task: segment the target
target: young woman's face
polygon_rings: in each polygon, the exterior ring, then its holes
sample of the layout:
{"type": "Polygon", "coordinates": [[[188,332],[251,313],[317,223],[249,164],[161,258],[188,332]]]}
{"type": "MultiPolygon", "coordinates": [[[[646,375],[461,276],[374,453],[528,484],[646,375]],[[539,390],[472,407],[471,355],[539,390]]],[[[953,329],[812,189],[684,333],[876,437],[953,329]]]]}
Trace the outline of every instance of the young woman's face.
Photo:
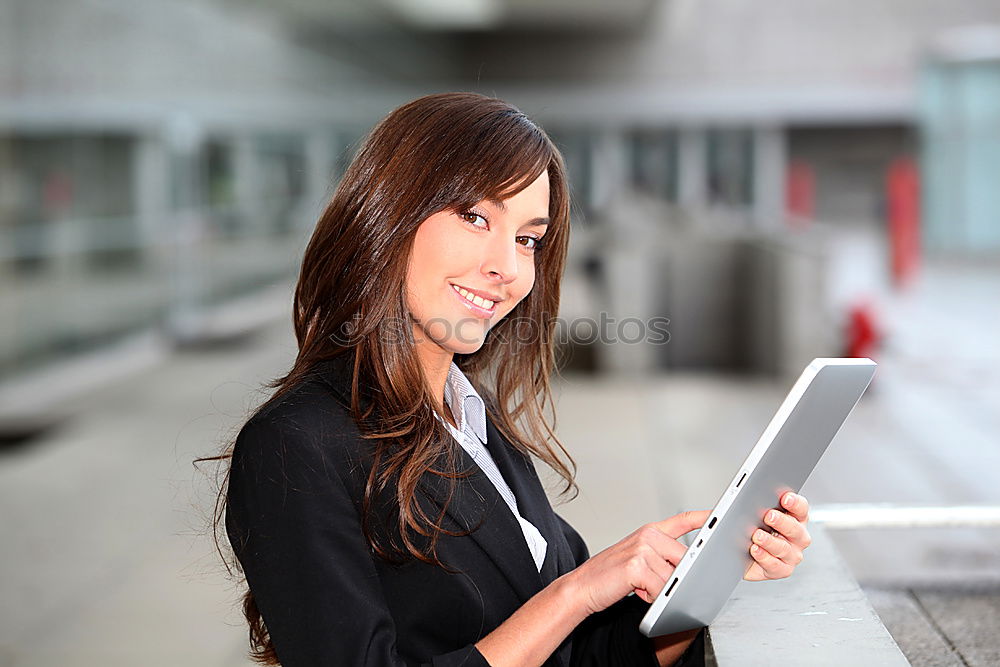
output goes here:
{"type": "Polygon", "coordinates": [[[471,354],[481,347],[490,328],[510,312],[531,290],[535,277],[535,249],[546,231],[549,206],[549,181],[547,171],[518,193],[502,201],[483,200],[465,212],[442,211],[425,218],[416,231],[406,279],[407,305],[414,321],[413,330],[418,350],[423,355],[471,354]]]}

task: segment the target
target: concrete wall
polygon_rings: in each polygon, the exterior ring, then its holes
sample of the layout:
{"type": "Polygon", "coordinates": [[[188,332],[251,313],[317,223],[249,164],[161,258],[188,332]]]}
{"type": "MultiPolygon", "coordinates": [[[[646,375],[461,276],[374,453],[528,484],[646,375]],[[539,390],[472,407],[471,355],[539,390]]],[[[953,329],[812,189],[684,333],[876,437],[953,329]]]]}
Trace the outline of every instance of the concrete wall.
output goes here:
{"type": "Polygon", "coordinates": [[[7,0],[0,11],[0,119],[16,124],[43,123],[64,111],[77,125],[89,116],[94,124],[138,118],[164,110],[183,108],[196,116],[206,117],[216,113],[302,117],[371,119],[413,93],[413,76],[428,80],[446,79],[456,71],[450,48],[385,25],[343,26],[342,34],[327,32],[325,39],[301,33],[279,17],[254,9],[253,4],[155,0],[7,0]]]}
{"type": "Polygon", "coordinates": [[[948,26],[1000,20],[1000,5],[990,0],[956,0],[952,2],[888,0],[858,4],[826,0],[813,1],[779,0],[762,4],[738,0],[673,0],[655,3],[644,28],[640,32],[564,33],[529,31],[470,37],[468,45],[467,78],[492,84],[538,113],[564,118],[662,121],[671,117],[700,121],[716,119],[836,120],[908,119],[914,114],[916,68],[927,39],[948,26]]]}

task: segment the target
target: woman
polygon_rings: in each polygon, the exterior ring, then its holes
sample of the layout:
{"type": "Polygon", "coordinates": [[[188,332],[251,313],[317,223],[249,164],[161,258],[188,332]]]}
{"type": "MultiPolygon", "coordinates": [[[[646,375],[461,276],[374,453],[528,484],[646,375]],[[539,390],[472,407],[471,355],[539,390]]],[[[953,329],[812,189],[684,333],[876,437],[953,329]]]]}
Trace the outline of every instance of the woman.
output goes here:
{"type": "MultiPolygon", "coordinates": [[[[707,512],[684,513],[643,527],[590,559],[580,535],[552,511],[530,461],[535,456],[563,476],[566,492],[573,489],[572,462],[542,417],[553,366],[553,334],[569,234],[569,199],[562,158],[548,137],[518,110],[501,101],[474,94],[455,93],[425,96],[394,110],[366,139],[320,220],[306,249],[294,298],[294,320],[299,349],[292,371],[271,385],[278,390],[243,426],[232,449],[227,489],[220,498],[229,540],[249,586],[244,603],[254,655],[269,665],[465,665],[672,664],[690,647],[696,631],[649,640],[638,633],[639,620],[686,550],[675,538],[700,526],[707,512]]],[[[788,493],[786,509],[756,547],[749,580],[789,575],[808,543],[806,499],[788,493]]]]}

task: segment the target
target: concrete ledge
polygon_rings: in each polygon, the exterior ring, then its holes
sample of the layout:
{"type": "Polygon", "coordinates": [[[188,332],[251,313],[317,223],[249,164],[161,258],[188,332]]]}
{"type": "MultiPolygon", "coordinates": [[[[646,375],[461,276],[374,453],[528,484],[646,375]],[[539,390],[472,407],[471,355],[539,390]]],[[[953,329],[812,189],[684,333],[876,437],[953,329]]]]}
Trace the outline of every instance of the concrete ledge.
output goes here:
{"type": "Polygon", "coordinates": [[[706,665],[724,667],[735,665],[910,665],[875,612],[864,593],[840,557],[822,525],[813,522],[810,526],[813,543],[795,574],[788,579],[768,582],[741,582],[723,612],[709,628],[706,638],[706,665]]]}
{"type": "Polygon", "coordinates": [[[14,377],[0,377],[0,440],[27,438],[64,420],[73,414],[73,401],[90,392],[153,367],[167,360],[178,345],[206,344],[229,339],[261,328],[284,317],[290,317],[291,289],[286,283],[265,287],[249,295],[188,313],[163,328],[153,327],[96,349],[57,359],[14,377]]]}
{"type": "Polygon", "coordinates": [[[294,285],[281,282],[240,297],[232,298],[221,303],[179,310],[168,319],[167,334],[178,344],[200,344],[229,339],[260,328],[283,318],[292,319],[291,305],[294,297],[294,285]]]}
{"type": "Polygon", "coordinates": [[[101,348],[58,359],[38,369],[10,378],[0,378],[0,436],[27,434],[41,430],[67,417],[70,411],[69,402],[96,389],[153,367],[169,357],[171,343],[162,333],[154,330],[147,330],[101,348]]]}

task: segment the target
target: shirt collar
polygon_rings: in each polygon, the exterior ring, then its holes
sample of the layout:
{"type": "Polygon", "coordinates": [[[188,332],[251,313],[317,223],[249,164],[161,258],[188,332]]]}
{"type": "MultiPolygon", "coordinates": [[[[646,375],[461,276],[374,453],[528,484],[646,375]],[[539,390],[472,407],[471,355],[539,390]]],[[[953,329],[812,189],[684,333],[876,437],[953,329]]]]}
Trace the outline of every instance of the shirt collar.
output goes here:
{"type": "Polygon", "coordinates": [[[448,373],[444,389],[444,394],[445,401],[451,409],[457,424],[457,429],[461,432],[471,430],[484,445],[487,441],[485,403],[467,378],[454,361],[452,360],[448,373]]]}

